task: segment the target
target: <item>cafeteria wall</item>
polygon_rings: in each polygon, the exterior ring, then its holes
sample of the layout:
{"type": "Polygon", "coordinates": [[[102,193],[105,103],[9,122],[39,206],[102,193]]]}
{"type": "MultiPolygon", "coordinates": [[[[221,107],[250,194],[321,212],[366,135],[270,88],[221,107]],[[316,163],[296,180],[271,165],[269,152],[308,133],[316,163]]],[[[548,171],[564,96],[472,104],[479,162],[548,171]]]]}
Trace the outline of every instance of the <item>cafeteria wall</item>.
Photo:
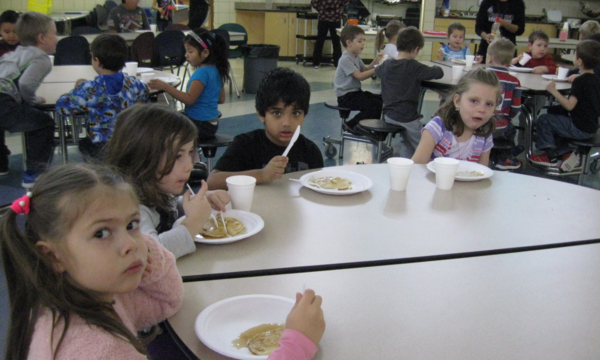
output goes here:
{"type": "MultiPolygon", "coordinates": [[[[578,0],[525,0],[526,10],[526,15],[542,15],[542,9],[551,10],[561,10],[563,17],[573,17],[580,18],[584,16],[579,10],[580,5],[578,0]]],[[[451,10],[465,11],[472,7],[471,11],[477,11],[479,7],[479,2],[476,0],[450,0],[450,6],[451,10]]],[[[439,0],[437,5],[440,7],[443,1],[439,0]]]]}

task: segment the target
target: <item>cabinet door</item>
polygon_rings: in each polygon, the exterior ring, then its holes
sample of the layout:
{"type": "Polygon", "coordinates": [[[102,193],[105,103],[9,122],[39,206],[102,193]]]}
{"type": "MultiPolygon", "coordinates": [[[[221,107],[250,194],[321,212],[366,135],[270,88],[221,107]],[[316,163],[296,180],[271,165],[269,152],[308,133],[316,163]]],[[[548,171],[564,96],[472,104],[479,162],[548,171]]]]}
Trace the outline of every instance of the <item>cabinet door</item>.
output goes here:
{"type": "Polygon", "coordinates": [[[289,50],[288,41],[289,43],[289,18],[288,13],[266,12],[265,15],[265,44],[280,45],[280,56],[288,56],[289,50]]]}
{"type": "Polygon", "coordinates": [[[297,53],[301,53],[302,49],[300,47],[300,43],[298,49],[296,49],[296,36],[297,30],[300,31],[302,30],[297,29],[298,20],[295,13],[289,13],[288,22],[289,25],[288,30],[289,37],[288,42],[288,56],[296,56],[297,53]]]}

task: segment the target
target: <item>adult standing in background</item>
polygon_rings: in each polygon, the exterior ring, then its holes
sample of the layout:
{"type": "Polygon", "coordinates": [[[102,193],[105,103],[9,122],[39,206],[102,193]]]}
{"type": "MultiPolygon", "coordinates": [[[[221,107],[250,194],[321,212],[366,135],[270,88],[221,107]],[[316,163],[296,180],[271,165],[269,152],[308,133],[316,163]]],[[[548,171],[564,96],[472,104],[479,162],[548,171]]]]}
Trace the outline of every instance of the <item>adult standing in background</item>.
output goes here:
{"type": "Polygon", "coordinates": [[[333,49],[333,56],[334,66],[337,67],[340,58],[342,54],[340,39],[335,30],[341,25],[341,21],[344,8],[348,5],[349,0],[312,0],[310,5],[318,11],[318,31],[317,38],[313,54],[313,64],[316,70],[319,68],[321,60],[321,55],[328,31],[330,33],[333,49]]]}
{"type": "Polygon", "coordinates": [[[203,25],[207,18],[210,6],[207,0],[190,0],[189,5],[189,20],[188,25],[191,29],[195,29],[201,27],[203,25]]]}
{"type": "Polygon", "coordinates": [[[492,40],[490,36],[492,26],[497,18],[500,18],[500,30],[502,37],[506,38],[516,45],[516,36],[522,35],[525,29],[525,5],[523,0],[483,0],[478,11],[475,28],[476,34],[482,38],[478,53],[483,57],[485,62],[488,45],[492,40]]]}
{"type": "Polygon", "coordinates": [[[139,29],[149,30],[150,28],[145,10],[138,6],[140,0],[122,0],[122,4],[113,8],[109,13],[107,25],[110,33],[127,33],[134,32],[139,29]]]}

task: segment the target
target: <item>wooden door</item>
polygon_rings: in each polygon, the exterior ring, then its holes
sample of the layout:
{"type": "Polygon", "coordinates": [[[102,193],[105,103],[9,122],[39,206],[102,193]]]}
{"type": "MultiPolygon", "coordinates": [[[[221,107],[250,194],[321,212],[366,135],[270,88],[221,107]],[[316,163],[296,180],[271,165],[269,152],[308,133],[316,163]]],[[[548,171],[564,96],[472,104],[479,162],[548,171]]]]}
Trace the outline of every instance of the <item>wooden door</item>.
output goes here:
{"type": "Polygon", "coordinates": [[[289,18],[288,13],[270,12],[265,12],[265,44],[276,45],[280,46],[279,56],[288,56],[289,52],[289,48],[288,44],[289,40],[289,18]]]}

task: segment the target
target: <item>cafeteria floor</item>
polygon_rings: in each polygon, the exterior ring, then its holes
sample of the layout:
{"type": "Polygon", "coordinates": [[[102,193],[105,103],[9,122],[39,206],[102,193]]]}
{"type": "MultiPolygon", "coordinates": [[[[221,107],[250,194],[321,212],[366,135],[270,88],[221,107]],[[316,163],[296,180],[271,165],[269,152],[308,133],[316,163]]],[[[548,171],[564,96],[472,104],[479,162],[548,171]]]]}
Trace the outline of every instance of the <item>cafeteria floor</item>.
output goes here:
{"type": "MultiPolygon", "coordinates": [[[[309,81],[311,88],[311,107],[304,121],[302,133],[314,142],[324,151],[323,137],[329,135],[333,138],[339,138],[341,122],[338,112],[324,107],[324,102],[336,98],[332,83],[335,71],[332,66],[323,66],[319,69],[289,61],[280,61],[278,65],[284,67],[288,67],[302,74],[309,81]]],[[[263,127],[257,118],[254,106],[255,95],[240,92],[241,98],[237,98],[233,88],[233,96],[227,95],[227,101],[218,106],[223,115],[219,123],[219,133],[234,135],[255,129],[263,127]]],[[[343,164],[372,163],[375,152],[375,147],[369,144],[347,141],[345,146],[343,159],[339,160],[337,156],[333,159],[325,159],[325,166],[335,166],[343,164]]],[[[21,134],[7,134],[7,143],[13,154],[11,161],[11,174],[0,177],[0,186],[20,188],[20,173],[22,165],[21,156],[21,134]]],[[[577,176],[566,176],[560,177],[546,176],[527,165],[523,153],[518,157],[524,166],[515,172],[573,183],[577,182],[577,176]]],[[[428,121],[438,108],[439,103],[438,94],[429,91],[426,95],[422,112],[424,116],[424,122],[428,121]]],[[[243,59],[233,59],[231,63],[239,90],[243,84],[243,59]]],[[[600,189],[600,174],[587,174],[583,180],[583,186],[600,189]]],[[[397,136],[393,140],[394,156],[411,156],[403,152],[404,148],[400,140],[397,136]]],[[[369,79],[362,82],[363,90],[378,89],[380,84],[378,80],[369,79]]],[[[69,161],[80,161],[81,157],[75,146],[70,146],[69,151],[69,161]]],[[[59,163],[62,159],[57,148],[53,163],[59,163]]],[[[225,148],[220,148],[214,160],[218,160],[225,148]]],[[[159,96],[159,102],[165,101],[163,96],[159,96]]]]}

